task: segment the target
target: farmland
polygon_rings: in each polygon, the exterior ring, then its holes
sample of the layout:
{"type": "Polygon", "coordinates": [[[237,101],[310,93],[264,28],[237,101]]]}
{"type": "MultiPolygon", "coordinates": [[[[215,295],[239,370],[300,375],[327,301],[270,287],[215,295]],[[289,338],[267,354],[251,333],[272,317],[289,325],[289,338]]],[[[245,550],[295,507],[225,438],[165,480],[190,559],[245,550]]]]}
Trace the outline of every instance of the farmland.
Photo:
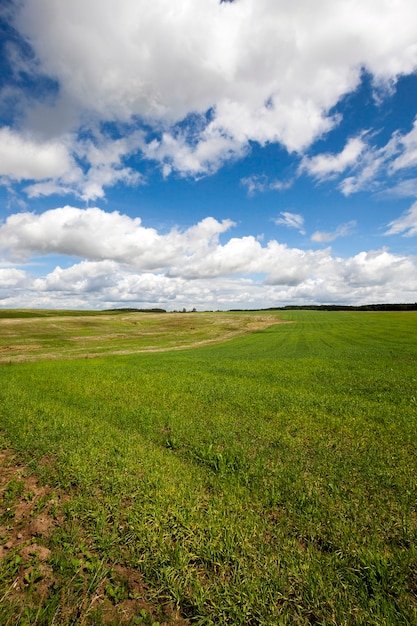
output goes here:
{"type": "Polygon", "coordinates": [[[42,315],[4,313],[0,321],[0,419],[3,479],[1,517],[0,624],[184,624],[217,625],[344,624],[391,625],[417,623],[417,509],[416,504],[417,312],[355,312],[287,311],[283,312],[154,314],[42,315]]]}

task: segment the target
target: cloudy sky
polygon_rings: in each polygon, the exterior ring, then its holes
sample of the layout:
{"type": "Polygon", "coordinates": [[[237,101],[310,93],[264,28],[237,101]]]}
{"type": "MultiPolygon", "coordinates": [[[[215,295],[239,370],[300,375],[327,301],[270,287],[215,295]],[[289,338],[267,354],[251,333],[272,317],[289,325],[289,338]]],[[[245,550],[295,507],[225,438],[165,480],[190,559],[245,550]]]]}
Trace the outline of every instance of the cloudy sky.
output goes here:
{"type": "Polygon", "coordinates": [[[2,0],[0,16],[0,307],[107,308],[120,306],[213,309],[272,307],[293,304],[403,302],[417,301],[417,15],[416,0],[176,0],[2,0]]]}

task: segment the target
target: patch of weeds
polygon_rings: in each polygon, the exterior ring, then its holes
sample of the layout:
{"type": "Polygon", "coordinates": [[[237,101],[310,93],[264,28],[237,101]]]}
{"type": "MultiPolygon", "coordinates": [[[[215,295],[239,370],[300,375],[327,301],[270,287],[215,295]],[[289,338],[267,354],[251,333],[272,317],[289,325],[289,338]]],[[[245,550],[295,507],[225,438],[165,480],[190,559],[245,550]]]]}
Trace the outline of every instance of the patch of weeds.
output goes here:
{"type": "Polygon", "coordinates": [[[158,621],[154,621],[150,613],[148,613],[145,609],[141,609],[138,616],[134,619],[133,624],[137,625],[138,626],[160,626],[160,622],[158,621]]]}
{"type": "Polygon", "coordinates": [[[0,522],[7,525],[15,518],[15,509],[16,505],[24,491],[24,481],[14,478],[12,478],[6,485],[1,502],[0,522]]]}
{"type": "Polygon", "coordinates": [[[47,506],[49,506],[52,497],[50,493],[47,493],[42,495],[38,498],[36,500],[33,507],[33,515],[38,515],[44,511],[47,506]]]}
{"type": "Polygon", "coordinates": [[[33,491],[29,491],[24,494],[24,499],[26,503],[28,503],[32,502],[35,497],[35,493],[33,491]]]}
{"type": "Polygon", "coordinates": [[[2,558],[0,574],[0,581],[3,585],[9,581],[13,581],[19,572],[19,570],[23,562],[22,557],[15,551],[11,550],[7,555],[2,558]]]}
{"type": "Polygon", "coordinates": [[[25,573],[23,578],[23,582],[31,589],[40,581],[43,579],[44,575],[38,566],[31,566],[25,573]]]}
{"type": "Polygon", "coordinates": [[[94,612],[97,601],[101,594],[100,590],[105,583],[109,569],[106,561],[93,554],[88,550],[83,550],[75,556],[70,555],[74,544],[65,543],[60,552],[54,552],[51,563],[56,576],[56,582],[54,590],[56,609],[57,623],[65,622],[64,617],[72,619],[67,623],[91,623],[87,617],[94,612]]]}
{"type": "Polygon", "coordinates": [[[206,445],[192,450],[191,455],[199,463],[209,468],[214,472],[222,475],[236,472],[247,467],[247,460],[245,459],[236,451],[228,449],[222,446],[215,446],[212,442],[206,445]]]}
{"type": "Polygon", "coordinates": [[[127,586],[115,578],[114,576],[110,575],[109,580],[105,586],[105,594],[110,600],[113,604],[117,604],[121,602],[129,597],[129,592],[127,586]]]}
{"type": "Polygon", "coordinates": [[[20,497],[21,497],[24,491],[25,485],[24,481],[19,479],[13,478],[8,483],[5,488],[3,497],[4,503],[6,506],[11,504],[20,497]]]}
{"type": "Polygon", "coordinates": [[[174,436],[169,436],[165,441],[165,447],[168,449],[175,450],[179,450],[181,447],[181,442],[174,436]]]}

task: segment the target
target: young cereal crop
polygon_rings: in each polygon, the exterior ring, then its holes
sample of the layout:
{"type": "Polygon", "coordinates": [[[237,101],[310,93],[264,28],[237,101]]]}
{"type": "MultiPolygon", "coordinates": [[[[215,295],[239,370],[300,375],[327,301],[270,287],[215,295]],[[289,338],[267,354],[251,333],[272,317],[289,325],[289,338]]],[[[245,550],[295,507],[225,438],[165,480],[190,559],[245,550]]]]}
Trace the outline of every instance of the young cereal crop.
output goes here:
{"type": "MultiPolygon", "coordinates": [[[[279,317],[290,324],[260,324],[228,341],[184,349],[66,360],[64,346],[60,358],[0,363],[0,425],[9,456],[4,464],[3,511],[0,527],[4,546],[0,578],[0,622],[6,624],[145,624],[168,623],[210,625],[405,625],[417,623],[417,512],[416,508],[417,314],[413,312],[358,312],[284,311],[279,317]],[[30,509],[31,519],[50,518],[48,533],[29,534],[20,513],[23,500],[30,509]],[[48,550],[46,558],[34,557],[28,565],[23,548],[37,544],[48,550]],[[20,474],[6,474],[20,463],[20,474]]],[[[219,314],[234,331],[252,314],[219,314]]],[[[196,314],[187,316],[201,342],[208,337],[196,314]]],[[[81,330],[66,326],[67,340],[81,330]]],[[[146,345],[133,325],[138,345],[146,345]]],[[[215,323],[216,312],[205,318],[215,323]]],[[[174,344],[164,335],[166,348],[174,344]]]]}

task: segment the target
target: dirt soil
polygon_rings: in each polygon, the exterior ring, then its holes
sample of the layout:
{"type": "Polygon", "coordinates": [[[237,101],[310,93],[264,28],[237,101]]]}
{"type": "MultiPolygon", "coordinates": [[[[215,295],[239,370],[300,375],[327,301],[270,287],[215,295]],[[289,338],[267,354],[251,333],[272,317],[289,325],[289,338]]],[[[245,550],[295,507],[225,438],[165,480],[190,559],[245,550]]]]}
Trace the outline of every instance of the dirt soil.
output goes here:
{"type": "MultiPolygon", "coordinates": [[[[50,541],[51,534],[64,522],[62,507],[69,497],[47,486],[40,485],[36,477],[10,450],[0,450],[0,510],[2,521],[0,525],[0,575],[2,567],[11,557],[18,558],[20,563],[17,575],[9,583],[7,590],[1,593],[0,602],[8,603],[16,608],[17,616],[28,606],[36,602],[46,607],[48,601],[48,597],[54,586],[62,586],[59,575],[54,572],[53,563],[53,546],[50,541]],[[11,489],[18,487],[18,495],[11,500],[7,497],[11,489]]],[[[157,623],[161,626],[187,626],[189,622],[183,619],[173,607],[165,605],[162,609],[146,600],[147,589],[138,570],[123,564],[110,564],[93,597],[85,598],[83,619],[76,623],[88,624],[88,614],[93,610],[99,612],[103,625],[120,625],[157,623]],[[106,590],[110,582],[113,587],[120,585],[126,590],[125,597],[119,601],[109,598],[106,590]],[[163,612],[165,621],[156,621],[163,612]]],[[[53,624],[68,623],[69,609],[64,600],[54,616],[53,624]]]]}

